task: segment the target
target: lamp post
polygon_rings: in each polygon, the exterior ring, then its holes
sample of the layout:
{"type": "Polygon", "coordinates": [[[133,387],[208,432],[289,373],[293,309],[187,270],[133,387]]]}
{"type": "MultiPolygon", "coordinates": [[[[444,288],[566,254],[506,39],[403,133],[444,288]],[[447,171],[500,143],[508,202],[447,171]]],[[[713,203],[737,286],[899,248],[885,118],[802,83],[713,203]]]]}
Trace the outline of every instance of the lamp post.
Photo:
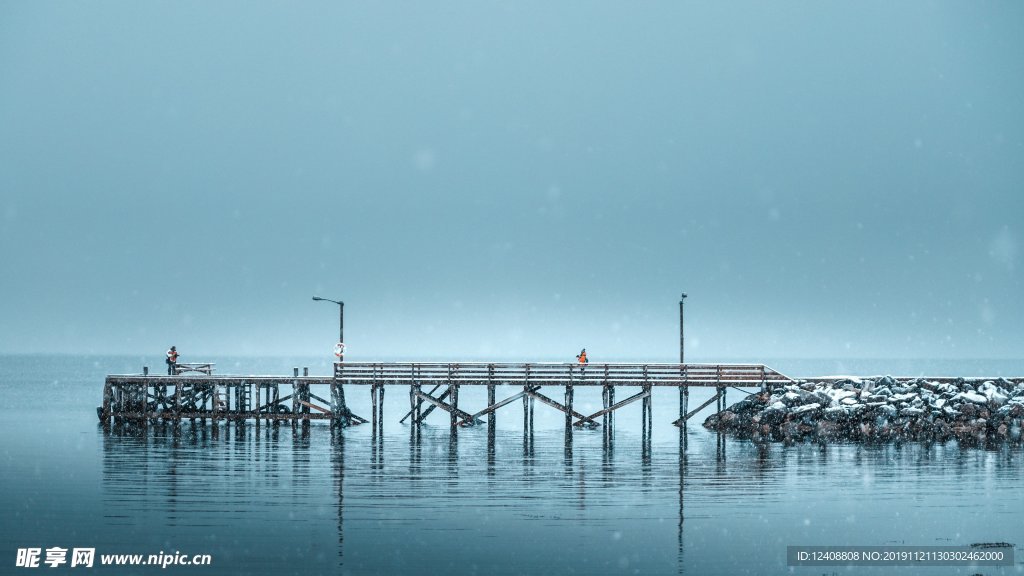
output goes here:
{"type": "Polygon", "coordinates": [[[684,302],[687,294],[682,292],[679,304],[679,314],[680,322],[679,320],[680,332],[680,352],[679,359],[680,364],[684,364],[684,302]]]}
{"type": "MultiPolygon", "coordinates": [[[[337,380],[337,375],[331,387],[332,395],[332,411],[335,415],[338,425],[345,427],[351,425],[351,413],[347,407],[343,386],[337,380]]],[[[313,296],[313,301],[325,301],[337,304],[339,307],[339,344],[343,344],[344,340],[344,302],[313,296]]],[[[344,362],[344,350],[342,346],[338,354],[338,362],[344,362]]]]}
{"type": "MultiPolygon", "coordinates": [[[[339,343],[344,343],[344,302],[318,297],[320,296],[314,296],[311,298],[315,301],[327,301],[339,305],[339,343]]],[[[343,349],[339,357],[339,361],[344,361],[344,352],[343,349]]]]}
{"type": "MultiPolygon", "coordinates": [[[[689,390],[685,380],[680,387],[679,410],[680,417],[678,421],[681,429],[681,440],[685,445],[686,437],[686,422],[685,418],[688,410],[688,402],[689,390]]],[[[682,292],[679,304],[679,328],[680,332],[679,353],[679,360],[683,374],[685,377],[684,355],[684,302],[687,294],[682,292]]]]}

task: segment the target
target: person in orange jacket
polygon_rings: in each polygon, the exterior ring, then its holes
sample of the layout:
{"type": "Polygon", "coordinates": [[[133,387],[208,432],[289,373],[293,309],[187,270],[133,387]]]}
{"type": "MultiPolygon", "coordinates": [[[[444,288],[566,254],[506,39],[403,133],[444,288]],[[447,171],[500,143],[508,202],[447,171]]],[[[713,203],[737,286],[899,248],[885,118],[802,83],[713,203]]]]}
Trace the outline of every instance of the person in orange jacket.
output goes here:
{"type": "Polygon", "coordinates": [[[166,362],[168,366],[168,375],[174,375],[177,361],[179,354],[176,350],[176,346],[171,346],[171,348],[167,351],[166,356],[166,362]]]}
{"type": "Polygon", "coordinates": [[[588,363],[587,354],[585,348],[581,350],[580,354],[577,355],[576,358],[580,364],[586,364],[588,363]]]}

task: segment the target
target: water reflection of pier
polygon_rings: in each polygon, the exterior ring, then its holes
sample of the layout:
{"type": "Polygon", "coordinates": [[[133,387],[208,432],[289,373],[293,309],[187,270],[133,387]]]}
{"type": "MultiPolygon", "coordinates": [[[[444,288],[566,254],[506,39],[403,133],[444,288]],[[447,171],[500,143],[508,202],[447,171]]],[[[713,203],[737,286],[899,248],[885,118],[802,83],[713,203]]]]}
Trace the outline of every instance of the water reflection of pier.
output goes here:
{"type": "MultiPolygon", "coordinates": [[[[172,545],[183,549],[190,546],[210,551],[216,557],[218,551],[209,549],[211,541],[235,542],[235,548],[225,547],[222,554],[238,554],[239,542],[270,557],[254,554],[260,563],[257,571],[272,569],[276,556],[270,552],[281,548],[282,519],[311,517],[312,511],[323,505],[324,487],[333,495],[336,520],[338,565],[344,564],[344,536],[346,455],[344,435],[330,427],[277,425],[257,426],[242,422],[227,426],[212,427],[184,422],[147,423],[126,422],[102,427],[102,486],[105,513],[102,522],[109,531],[127,530],[127,534],[155,532],[172,545]],[[318,482],[316,478],[324,456],[329,456],[330,483],[318,482]],[[277,530],[266,531],[268,525],[275,525],[277,530]]],[[[304,537],[296,540],[298,546],[315,546],[304,537]]],[[[281,564],[280,574],[295,568],[281,564]]]]}
{"type": "MultiPolygon", "coordinates": [[[[601,449],[580,451],[579,431],[567,428],[556,469],[552,467],[552,448],[563,441],[562,431],[534,428],[526,402],[523,430],[499,430],[495,425],[473,430],[412,426],[396,437],[395,429],[375,429],[369,442],[353,442],[352,433],[330,426],[255,425],[242,422],[216,427],[187,423],[123,424],[101,428],[103,435],[103,483],[108,523],[116,523],[145,509],[149,522],[163,523],[172,533],[190,528],[198,521],[212,531],[234,532],[239,515],[246,516],[245,525],[281,522],[281,505],[297,516],[308,514],[310,504],[331,493],[335,519],[337,563],[351,571],[353,559],[346,559],[347,491],[356,480],[356,510],[365,510],[385,487],[392,494],[396,483],[412,482],[413,495],[447,477],[451,487],[483,482],[499,487],[517,473],[508,467],[518,459],[519,448],[510,439],[520,435],[522,442],[522,479],[542,490],[552,490],[551,479],[570,488],[564,502],[580,512],[608,499],[608,487],[621,489],[631,481],[639,492],[664,490],[666,455],[675,460],[672,447],[665,451],[662,436],[657,459],[652,448],[652,429],[646,425],[636,446],[637,436],[628,432],[616,434],[612,425],[598,437],[588,432],[582,444],[590,447],[599,439],[601,449]]],[[[683,566],[686,484],[692,475],[688,468],[687,451],[694,441],[679,429],[677,537],[679,565],[683,566]]],[[[725,442],[719,442],[713,461],[701,456],[700,467],[716,466],[715,475],[726,478],[725,442]]]]}

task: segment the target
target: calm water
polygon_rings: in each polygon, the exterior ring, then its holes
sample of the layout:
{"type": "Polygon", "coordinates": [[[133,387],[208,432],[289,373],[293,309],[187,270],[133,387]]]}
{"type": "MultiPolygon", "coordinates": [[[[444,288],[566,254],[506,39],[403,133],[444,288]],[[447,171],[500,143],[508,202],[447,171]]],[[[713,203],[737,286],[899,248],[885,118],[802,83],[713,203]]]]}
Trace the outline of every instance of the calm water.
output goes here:
{"type": "MultiPolygon", "coordinates": [[[[489,444],[486,426],[449,433],[446,416],[436,413],[417,440],[397,420],[407,409],[408,395],[397,387],[386,392],[384,440],[373,442],[369,425],[336,434],[319,422],[305,430],[289,426],[151,427],[146,434],[104,433],[95,420],[104,374],[139,372],[143,362],[159,367],[159,358],[0,356],[1,432],[0,502],[5,517],[0,532],[0,565],[14,566],[17,547],[96,547],[97,554],[178,552],[213,555],[212,567],[36,569],[47,573],[350,574],[832,574],[1017,574],[1024,571],[1024,451],[1019,446],[976,448],[947,444],[788,446],[718,438],[692,422],[681,458],[678,430],[669,424],[676,416],[676,392],[655,392],[653,435],[648,449],[641,438],[639,402],[620,411],[611,449],[603,445],[601,431],[577,431],[567,449],[561,414],[538,402],[534,434],[524,434],[521,401],[499,410],[497,436],[489,444]],[[786,545],[957,545],[995,541],[1014,543],[1019,564],[1008,568],[787,568],[786,545]]],[[[779,361],[769,363],[790,374],[857,373],[1024,375],[1024,362],[779,361]]],[[[328,374],[330,365],[323,361],[234,359],[218,363],[220,373],[291,373],[291,366],[310,366],[312,374],[328,374]]],[[[353,410],[368,416],[369,391],[348,389],[353,410]]],[[[600,391],[576,391],[576,403],[594,411],[600,407],[600,391]]],[[[482,407],[485,391],[462,388],[460,404],[482,407]]],[[[691,406],[710,395],[699,390],[691,396],[691,406]]],[[[1,572],[34,573],[9,567],[1,572]]]]}

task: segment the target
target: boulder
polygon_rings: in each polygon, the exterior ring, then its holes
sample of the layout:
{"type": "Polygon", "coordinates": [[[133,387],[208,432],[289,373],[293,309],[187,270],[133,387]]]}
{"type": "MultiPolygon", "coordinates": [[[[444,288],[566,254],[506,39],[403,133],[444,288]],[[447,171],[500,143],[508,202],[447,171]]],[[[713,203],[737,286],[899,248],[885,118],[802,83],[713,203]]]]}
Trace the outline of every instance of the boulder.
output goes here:
{"type": "Polygon", "coordinates": [[[832,405],[837,405],[843,400],[847,398],[852,398],[856,396],[856,392],[845,390],[832,390],[826,393],[830,396],[832,401],[832,405]]]}
{"type": "Polygon", "coordinates": [[[821,404],[817,403],[812,403],[810,404],[804,404],[795,408],[791,409],[791,414],[796,415],[800,415],[809,413],[813,413],[817,411],[821,408],[821,404]]]}
{"type": "Polygon", "coordinates": [[[965,391],[967,392],[962,392],[956,395],[954,399],[958,398],[977,404],[987,404],[988,400],[985,396],[976,392],[972,391],[965,391]]]}
{"type": "Polygon", "coordinates": [[[979,410],[976,404],[969,403],[965,403],[960,405],[956,412],[968,418],[973,418],[978,414],[979,410]]]}
{"type": "Polygon", "coordinates": [[[780,423],[787,417],[787,412],[784,406],[780,407],[774,405],[760,412],[758,422],[762,424],[775,425],[780,423]]]}
{"type": "Polygon", "coordinates": [[[993,389],[984,391],[984,394],[991,406],[998,407],[1004,405],[1009,401],[1009,397],[995,389],[993,389]]]}
{"type": "Polygon", "coordinates": [[[824,417],[829,420],[838,422],[848,420],[851,414],[851,413],[847,407],[835,406],[824,409],[824,417]]]}
{"type": "Polygon", "coordinates": [[[719,429],[734,428],[738,420],[737,414],[729,410],[725,410],[720,413],[717,423],[719,429]]]}
{"type": "Polygon", "coordinates": [[[782,396],[781,402],[788,406],[792,406],[797,405],[801,403],[802,396],[795,392],[787,392],[782,396]]]}

